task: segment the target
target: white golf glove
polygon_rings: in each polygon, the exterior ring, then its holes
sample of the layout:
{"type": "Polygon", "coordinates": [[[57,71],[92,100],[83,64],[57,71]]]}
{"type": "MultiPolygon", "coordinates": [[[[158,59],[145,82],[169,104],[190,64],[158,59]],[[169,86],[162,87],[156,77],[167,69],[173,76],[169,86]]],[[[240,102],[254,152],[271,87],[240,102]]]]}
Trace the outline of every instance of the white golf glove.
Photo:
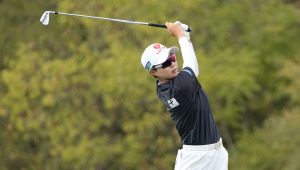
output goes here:
{"type": "Polygon", "coordinates": [[[190,39],[190,32],[186,31],[186,29],[187,31],[189,27],[187,26],[189,25],[184,24],[179,21],[174,22],[177,23],[175,24],[180,23],[181,27],[184,32],[186,38],[190,39]]]}

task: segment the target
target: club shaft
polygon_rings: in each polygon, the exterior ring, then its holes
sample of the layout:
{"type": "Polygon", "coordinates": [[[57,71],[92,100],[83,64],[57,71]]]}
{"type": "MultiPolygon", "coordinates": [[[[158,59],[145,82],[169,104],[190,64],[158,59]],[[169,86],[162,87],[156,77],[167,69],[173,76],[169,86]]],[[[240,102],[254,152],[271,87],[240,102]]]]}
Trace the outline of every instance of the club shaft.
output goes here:
{"type": "Polygon", "coordinates": [[[106,20],[115,22],[119,22],[131,24],[147,25],[149,25],[149,23],[143,22],[134,21],[121,19],[109,18],[103,17],[91,16],[87,15],[75,14],[70,13],[58,12],[56,11],[53,13],[58,14],[64,15],[75,16],[87,18],[91,18],[95,19],[106,20]]]}
{"type": "MultiPolygon", "coordinates": [[[[149,26],[156,27],[167,28],[166,25],[162,24],[152,23],[142,22],[129,20],[119,19],[103,17],[92,16],[86,15],[77,14],[69,13],[54,11],[50,11],[50,13],[65,15],[81,17],[88,18],[103,20],[111,21],[115,22],[119,22],[131,24],[147,25],[149,26]]],[[[191,32],[192,31],[191,28],[189,28],[185,31],[191,32]]]]}

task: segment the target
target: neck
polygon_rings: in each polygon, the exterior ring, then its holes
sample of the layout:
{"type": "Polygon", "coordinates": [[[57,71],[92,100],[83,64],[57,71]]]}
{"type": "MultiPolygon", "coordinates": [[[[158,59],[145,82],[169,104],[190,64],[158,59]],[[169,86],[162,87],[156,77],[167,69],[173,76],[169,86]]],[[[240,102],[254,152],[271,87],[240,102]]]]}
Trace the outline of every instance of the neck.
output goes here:
{"type": "Polygon", "coordinates": [[[169,82],[169,80],[162,79],[158,79],[158,83],[161,84],[163,84],[169,82]]]}

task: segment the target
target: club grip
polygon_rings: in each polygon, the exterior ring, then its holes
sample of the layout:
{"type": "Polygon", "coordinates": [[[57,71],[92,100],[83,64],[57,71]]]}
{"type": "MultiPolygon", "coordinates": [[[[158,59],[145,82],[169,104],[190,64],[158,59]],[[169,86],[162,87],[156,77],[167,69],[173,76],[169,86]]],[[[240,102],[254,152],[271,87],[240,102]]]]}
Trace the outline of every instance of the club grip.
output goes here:
{"type": "MultiPolygon", "coordinates": [[[[155,27],[167,28],[166,25],[162,24],[150,23],[147,25],[155,27]]],[[[184,31],[191,32],[192,32],[192,29],[190,27],[186,30],[184,31]]]]}

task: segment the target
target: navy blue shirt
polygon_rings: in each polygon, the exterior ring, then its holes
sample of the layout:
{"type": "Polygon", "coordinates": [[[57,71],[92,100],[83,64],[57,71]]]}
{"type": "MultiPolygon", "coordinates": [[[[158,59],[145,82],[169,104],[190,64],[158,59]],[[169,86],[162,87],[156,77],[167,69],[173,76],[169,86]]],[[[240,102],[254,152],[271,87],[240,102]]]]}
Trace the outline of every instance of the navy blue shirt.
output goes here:
{"type": "Polygon", "coordinates": [[[171,113],[171,117],[181,138],[182,144],[189,145],[203,145],[215,143],[219,141],[220,137],[219,131],[213,119],[207,96],[206,95],[192,69],[186,67],[173,79],[166,83],[161,84],[157,84],[157,95],[167,108],[167,110],[171,113]]]}

